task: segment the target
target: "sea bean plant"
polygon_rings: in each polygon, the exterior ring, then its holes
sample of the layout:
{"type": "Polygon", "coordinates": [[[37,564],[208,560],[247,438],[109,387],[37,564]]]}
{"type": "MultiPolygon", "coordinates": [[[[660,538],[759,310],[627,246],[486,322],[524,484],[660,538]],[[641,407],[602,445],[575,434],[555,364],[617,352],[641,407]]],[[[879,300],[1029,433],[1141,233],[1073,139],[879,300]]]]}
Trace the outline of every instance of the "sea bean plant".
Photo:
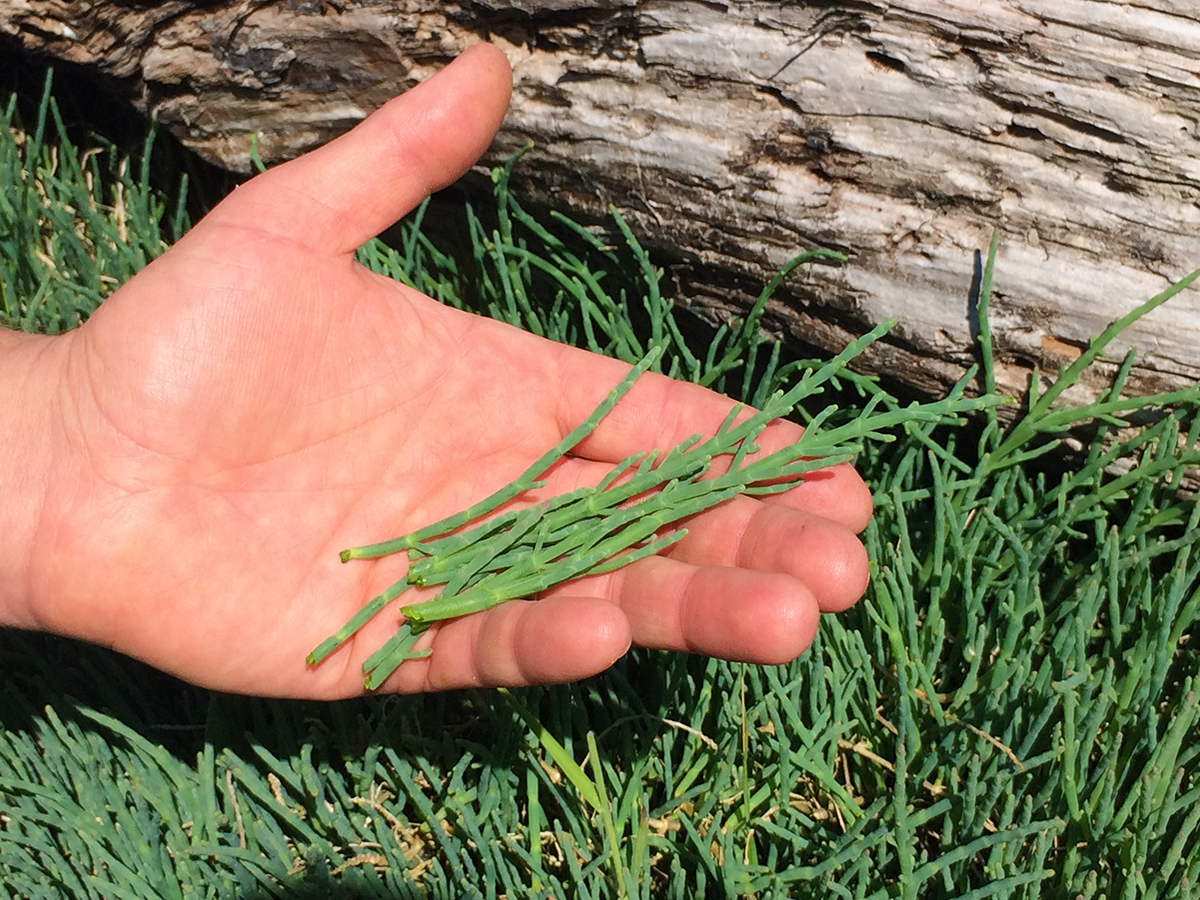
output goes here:
{"type": "Polygon", "coordinates": [[[734,406],[714,435],[694,434],[658,459],[657,451],[638,452],[619,463],[599,483],[490,518],[464,532],[461,528],[493,512],[507,502],[546,485],[539,478],[594,429],[661,354],[658,346],[633,368],[591,415],[508,485],[468,509],[400,538],[341,552],[342,562],[408,552],[408,574],[368,603],[347,624],[308,655],[309,664],[319,663],[411,586],[445,585],[435,598],[400,608],[405,620],[394,636],[364,662],[366,688],[377,688],[404,660],[425,657],[431,651],[413,649],[420,635],[433,623],[481,611],[516,598],[530,597],[576,577],[605,573],[666,549],[687,533],[673,524],[739,495],[761,496],[792,489],[805,472],[852,459],[864,440],[892,440],[886,429],[909,423],[949,420],[954,414],[984,407],[997,399],[973,400],[956,396],[937,402],[879,411],[880,393],[848,422],[827,429],[823,424],[837,409],[830,406],[812,419],[796,443],[770,454],[755,456],[757,438],[772,420],[789,415],[798,404],[819,394],[827,381],[892,326],[887,322],[853,343],[827,363],[804,373],[790,390],[776,392],[761,410],[743,412],[741,405],[734,406]],[[729,463],[720,473],[708,478],[717,460],[729,463]]]}

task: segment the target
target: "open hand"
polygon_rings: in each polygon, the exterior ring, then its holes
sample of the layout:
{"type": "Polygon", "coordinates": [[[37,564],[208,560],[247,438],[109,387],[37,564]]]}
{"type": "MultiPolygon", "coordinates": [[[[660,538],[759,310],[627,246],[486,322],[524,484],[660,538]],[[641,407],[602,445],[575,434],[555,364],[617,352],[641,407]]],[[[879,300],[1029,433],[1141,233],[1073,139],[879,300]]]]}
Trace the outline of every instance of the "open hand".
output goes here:
{"type": "MultiPolygon", "coordinates": [[[[361,663],[397,627],[395,605],[320,666],[306,667],[304,656],[372,596],[404,574],[404,557],[340,564],[339,549],[391,537],[453,513],[504,485],[587,415],[629,368],[622,363],[543,340],[504,324],[448,308],[354,263],[354,249],[465,171],[490,143],[507,106],[512,76],[501,52],[481,44],[432,79],[386,105],[345,137],[242,185],[169,251],[111,297],[82,328],[63,337],[32,339],[24,390],[39,392],[36,507],[8,621],[105,644],[199,684],[234,692],[333,699],[362,693],[361,663]]],[[[845,464],[811,474],[793,491],[764,500],[738,498],[694,519],[687,538],[668,552],[609,574],[566,584],[536,602],[514,602],[431,629],[433,656],[404,663],[383,689],[404,691],[571,680],[603,670],[634,644],[770,663],[788,661],[809,646],[820,614],[851,605],[865,589],[868,562],[856,534],[870,518],[870,492],[845,464]]],[[[732,401],[692,385],[648,374],[552,477],[552,492],[599,480],[612,464],[640,448],[669,447],[696,431],[714,432],[732,401]]],[[[775,422],[764,437],[768,444],[795,440],[799,426],[775,422]]]]}

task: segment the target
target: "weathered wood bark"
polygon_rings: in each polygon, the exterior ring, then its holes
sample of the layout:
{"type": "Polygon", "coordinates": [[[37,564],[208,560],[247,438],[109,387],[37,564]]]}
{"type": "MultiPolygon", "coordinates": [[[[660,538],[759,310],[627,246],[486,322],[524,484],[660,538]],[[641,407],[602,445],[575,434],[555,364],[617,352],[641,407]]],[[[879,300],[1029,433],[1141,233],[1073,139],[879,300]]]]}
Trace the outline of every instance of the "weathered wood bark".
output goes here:
{"type": "MultiPolygon", "coordinates": [[[[167,124],[186,144],[226,166],[246,171],[251,132],[269,161],[293,156],[335,135],[475,41],[492,39],[507,51],[517,73],[513,107],[490,159],[494,163],[531,138],[538,148],[519,169],[525,196],[594,216],[614,201],[673,266],[685,297],[720,309],[736,306],[796,250],[818,244],[851,252],[849,265],[804,274],[780,295],[775,322],[793,335],[831,349],[870,323],[897,316],[901,325],[870,365],[925,391],[939,391],[975,358],[969,292],[977,256],[995,227],[1004,232],[993,317],[1004,388],[1022,391],[1032,365],[1053,370],[1116,317],[1200,264],[1200,4],[1195,0],[1146,0],[1135,5],[1101,0],[832,0],[821,2],[573,0],[484,0],[444,4],[422,0],[164,0],[160,2],[96,3],[91,0],[4,0],[0,31],[17,35],[27,48],[90,64],[122,79],[135,103],[167,124]]],[[[1200,292],[1192,289],[1139,326],[1132,336],[1143,351],[1133,384],[1146,391],[1200,378],[1200,292]]]]}

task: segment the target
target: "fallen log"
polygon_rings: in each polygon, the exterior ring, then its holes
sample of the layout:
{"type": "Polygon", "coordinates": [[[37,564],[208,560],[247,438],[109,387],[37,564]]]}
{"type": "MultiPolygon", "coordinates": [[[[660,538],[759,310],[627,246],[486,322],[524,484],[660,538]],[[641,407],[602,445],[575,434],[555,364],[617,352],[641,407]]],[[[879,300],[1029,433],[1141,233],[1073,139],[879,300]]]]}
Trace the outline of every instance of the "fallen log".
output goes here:
{"type": "MultiPolygon", "coordinates": [[[[833,350],[880,320],[896,316],[901,324],[867,365],[922,393],[942,392],[976,357],[971,285],[993,229],[1003,233],[992,312],[1001,389],[1020,394],[1034,370],[1048,372],[1077,357],[1090,335],[1200,264],[1200,10],[1184,0],[1153,0],[1133,6],[1093,0],[849,0],[821,3],[594,0],[484,0],[449,4],[421,0],[172,0],[116,4],[74,0],[9,0],[0,10],[0,34],[14,35],[27,50],[91,66],[117,79],[131,101],[203,156],[233,170],[249,171],[251,135],[268,163],[292,157],[346,130],[391,96],[431,74],[473,41],[492,40],[507,51],[515,72],[514,106],[486,163],[496,163],[531,139],[537,146],[518,169],[515,184],[525,201],[596,219],[615,203],[665,266],[683,299],[717,317],[741,309],[776,268],[800,249],[822,245],[850,253],[847,266],[816,268],[790,281],[773,304],[769,325],[795,340],[833,350]]],[[[1170,389],[1200,378],[1200,291],[1190,289],[1131,330],[1114,363],[1132,343],[1141,351],[1129,385],[1142,393],[1170,389]]]]}

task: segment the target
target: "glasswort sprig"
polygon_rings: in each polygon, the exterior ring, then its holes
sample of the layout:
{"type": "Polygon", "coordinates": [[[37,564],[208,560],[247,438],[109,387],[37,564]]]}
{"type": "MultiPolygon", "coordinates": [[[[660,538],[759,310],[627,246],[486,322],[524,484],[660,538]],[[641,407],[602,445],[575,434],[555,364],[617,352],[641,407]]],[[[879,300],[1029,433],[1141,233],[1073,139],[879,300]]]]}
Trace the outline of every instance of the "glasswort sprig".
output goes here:
{"type": "Polygon", "coordinates": [[[610,393],[591,415],[510,484],[464,511],[391,541],[342,551],[342,561],[407,552],[411,564],[406,576],[369,602],[344,627],[309,653],[308,663],[318,664],[410,586],[444,586],[432,600],[400,607],[404,620],[394,636],[364,662],[365,687],[375,689],[404,661],[424,657],[430,651],[415,649],[421,634],[435,623],[482,611],[511,600],[532,597],[574,578],[609,572],[666,549],[687,534],[677,523],[741,494],[759,496],[791,489],[806,472],[852,459],[865,439],[888,440],[885,429],[912,422],[946,421],[963,412],[1001,401],[996,397],[972,400],[956,395],[935,403],[880,410],[878,403],[869,403],[855,420],[829,428],[823,427],[836,409],[829,407],[814,417],[794,444],[759,457],[758,439],[772,421],[789,415],[798,404],[816,395],[862,351],[895,324],[889,321],[858,339],[828,362],[803,374],[789,390],[776,392],[756,411],[737,404],[712,436],[692,435],[661,457],[656,450],[634,454],[617,464],[597,485],[578,489],[525,508],[489,516],[505,504],[544,484],[540,476],[592,431],[658,357],[660,348],[653,348],[610,393]],[[713,471],[717,459],[728,467],[713,471]]]}

